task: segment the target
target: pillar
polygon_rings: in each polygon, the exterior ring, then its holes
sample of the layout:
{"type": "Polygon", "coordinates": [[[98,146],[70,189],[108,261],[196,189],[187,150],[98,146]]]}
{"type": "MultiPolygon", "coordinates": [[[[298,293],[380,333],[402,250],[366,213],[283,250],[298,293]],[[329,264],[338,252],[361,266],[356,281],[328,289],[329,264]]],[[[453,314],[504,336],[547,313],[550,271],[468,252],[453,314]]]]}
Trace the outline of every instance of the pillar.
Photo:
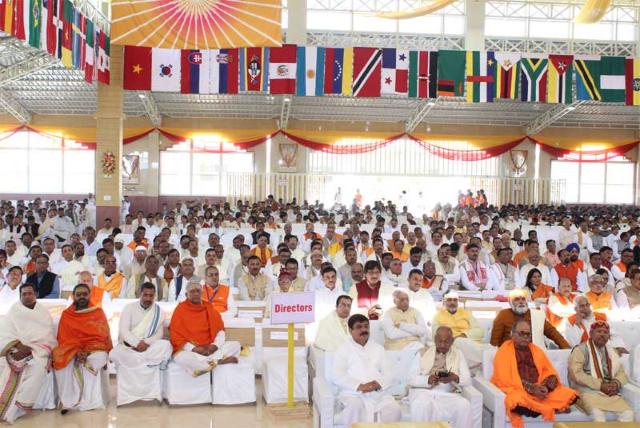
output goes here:
{"type": "Polygon", "coordinates": [[[287,29],[286,42],[289,43],[303,45],[307,45],[306,34],[307,27],[306,29],[307,0],[297,0],[288,2],[288,10],[287,29]]]}
{"type": "Polygon", "coordinates": [[[112,218],[114,226],[120,224],[119,215],[122,196],[122,184],[121,173],[123,126],[123,101],[124,93],[122,85],[123,46],[112,45],[110,53],[110,85],[98,83],[97,92],[96,131],[96,204],[97,208],[96,215],[97,227],[101,228],[105,218],[112,218]],[[112,174],[104,174],[102,163],[103,155],[108,152],[113,153],[115,160],[115,169],[112,174]]]}
{"type": "Polygon", "coordinates": [[[485,0],[465,0],[465,50],[474,50],[485,51],[485,0]]]}

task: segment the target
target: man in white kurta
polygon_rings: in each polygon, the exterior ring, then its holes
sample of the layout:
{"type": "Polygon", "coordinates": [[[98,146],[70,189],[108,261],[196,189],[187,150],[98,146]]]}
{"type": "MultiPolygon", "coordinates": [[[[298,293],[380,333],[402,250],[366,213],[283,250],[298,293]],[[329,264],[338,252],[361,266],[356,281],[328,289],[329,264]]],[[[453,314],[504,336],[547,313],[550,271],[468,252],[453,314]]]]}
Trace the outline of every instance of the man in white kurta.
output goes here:
{"type": "Polygon", "coordinates": [[[465,428],[473,426],[470,402],[459,393],[461,388],[471,384],[471,377],[463,352],[453,345],[454,339],[452,330],[445,326],[440,326],[436,332],[434,345],[421,353],[415,358],[410,371],[410,379],[409,384],[411,388],[409,395],[412,421],[416,422],[429,421],[445,421],[450,423],[453,428],[465,428]]]}
{"type": "Polygon", "coordinates": [[[33,285],[25,284],[20,287],[20,302],[13,304],[6,315],[0,321],[0,384],[3,388],[0,392],[0,420],[12,423],[32,408],[40,394],[51,366],[50,361],[51,352],[57,343],[54,332],[53,320],[47,308],[36,302],[36,291],[33,285]]]}
{"type": "Polygon", "coordinates": [[[146,283],[141,286],[141,293],[139,301],[125,306],[120,316],[119,329],[119,344],[110,352],[110,360],[116,365],[118,386],[118,392],[117,401],[119,406],[139,400],[155,400],[162,401],[161,391],[160,370],[165,369],[172,354],[172,348],[170,342],[163,339],[165,316],[158,304],[154,302],[156,295],[155,287],[151,284],[146,283]]]}
{"type": "Polygon", "coordinates": [[[363,314],[355,314],[350,317],[348,322],[351,338],[338,348],[335,354],[332,375],[333,384],[338,388],[338,401],[343,408],[337,420],[347,427],[357,422],[395,422],[401,419],[401,411],[399,406],[393,398],[386,390],[392,385],[392,381],[389,370],[385,367],[385,352],[382,346],[369,339],[369,321],[363,314]]]}
{"type": "Polygon", "coordinates": [[[335,269],[329,266],[323,269],[321,274],[322,278],[323,287],[315,290],[315,311],[316,315],[320,320],[328,314],[333,311],[338,297],[344,294],[343,288],[337,285],[337,273],[335,269]]]}
{"type": "Polygon", "coordinates": [[[22,283],[23,270],[18,266],[14,266],[9,269],[7,277],[7,282],[0,286],[0,315],[8,311],[14,303],[19,302],[19,288],[22,283]]]}
{"type": "MultiPolygon", "coordinates": [[[[431,320],[436,312],[436,308],[434,300],[428,289],[422,288],[423,282],[423,273],[419,270],[412,270],[408,276],[408,287],[406,291],[409,296],[410,301],[410,305],[420,313],[427,323],[429,329],[431,320]]],[[[427,337],[430,338],[430,331],[428,331],[427,337]]]]}
{"type": "Polygon", "coordinates": [[[385,312],[382,322],[385,338],[384,347],[393,363],[393,381],[399,384],[405,384],[408,378],[408,373],[406,369],[414,358],[417,352],[423,348],[430,332],[420,312],[409,306],[409,295],[405,289],[396,289],[393,293],[394,306],[385,312]]]}
{"type": "Polygon", "coordinates": [[[342,294],[337,300],[336,305],[336,309],[329,314],[319,322],[317,333],[314,343],[314,346],[324,351],[333,352],[349,339],[350,336],[347,322],[350,314],[352,301],[351,297],[342,294]]]}
{"type": "Polygon", "coordinates": [[[51,271],[59,276],[60,282],[61,290],[68,291],[72,290],[76,284],[77,274],[87,269],[87,268],[79,261],[74,258],[74,251],[72,246],[68,244],[64,244],[61,249],[62,258],[56,263],[51,265],[51,271]]]}

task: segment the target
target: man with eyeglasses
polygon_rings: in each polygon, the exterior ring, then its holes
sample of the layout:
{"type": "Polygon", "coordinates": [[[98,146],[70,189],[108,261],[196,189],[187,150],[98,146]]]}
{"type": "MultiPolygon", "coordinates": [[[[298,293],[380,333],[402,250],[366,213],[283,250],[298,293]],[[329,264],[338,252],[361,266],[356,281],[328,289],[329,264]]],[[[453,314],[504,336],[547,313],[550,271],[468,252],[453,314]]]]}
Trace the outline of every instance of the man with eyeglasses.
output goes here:
{"type": "Polygon", "coordinates": [[[505,403],[506,411],[513,428],[524,428],[523,416],[532,417],[541,417],[549,423],[555,419],[555,414],[568,412],[570,407],[578,398],[578,393],[571,389],[560,384],[560,377],[547,356],[544,350],[532,343],[532,330],[529,321],[524,319],[518,319],[513,324],[511,331],[511,338],[502,344],[495,355],[493,375],[490,381],[506,394],[505,403]]]}

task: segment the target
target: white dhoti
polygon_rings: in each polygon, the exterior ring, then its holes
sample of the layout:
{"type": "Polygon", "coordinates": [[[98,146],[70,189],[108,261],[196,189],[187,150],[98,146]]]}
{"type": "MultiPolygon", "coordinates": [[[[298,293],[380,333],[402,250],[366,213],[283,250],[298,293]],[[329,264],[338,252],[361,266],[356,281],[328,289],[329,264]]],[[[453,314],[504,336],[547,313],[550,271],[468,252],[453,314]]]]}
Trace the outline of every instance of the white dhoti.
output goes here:
{"type": "Polygon", "coordinates": [[[156,340],[145,352],[138,352],[123,344],[118,345],[110,352],[110,360],[116,365],[118,386],[117,391],[117,404],[122,405],[141,400],[162,400],[162,385],[160,375],[160,371],[165,369],[172,353],[172,346],[168,340],[156,340]]]}
{"type": "Polygon", "coordinates": [[[441,421],[449,422],[453,428],[465,428],[473,426],[471,411],[471,406],[468,400],[459,394],[428,390],[426,389],[412,389],[409,396],[412,421],[416,422],[441,421]]]}
{"type": "Polygon", "coordinates": [[[18,418],[22,416],[33,407],[42,390],[48,371],[48,358],[44,358],[34,357],[29,360],[19,372],[12,370],[4,357],[0,361],[1,370],[0,378],[0,420],[12,423],[18,418]]]}
{"type": "Polygon", "coordinates": [[[107,363],[108,359],[108,353],[100,350],[92,353],[87,357],[86,364],[76,366],[75,359],[64,368],[55,371],[55,374],[59,397],[63,409],[76,409],[82,411],[96,409],[104,409],[108,399],[108,379],[105,374],[103,369],[107,363]]]}
{"type": "Polygon", "coordinates": [[[464,356],[470,370],[472,374],[478,371],[482,366],[482,356],[484,345],[468,338],[460,337],[457,337],[454,342],[455,346],[459,348],[462,352],[464,356]]]}
{"type": "MultiPolygon", "coordinates": [[[[424,344],[421,342],[411,342],[405,346],[402,350],[387,350],[386,354],[393,368],[392,374],[393,380],[395,386],[401,386],[403,389],[402,394],[404,395],[404,389],[409,379],[410,373],[408,369],[416,356],[420,349],[424,348],[424,344]]],[[[395,389],[392,393],[396,394],[395,389]]]]}
{"type": "Polygon", "coordinates": [[[216,366],[218,360],[232,356],[239,357],[241,349],[241,346],[239,342],[231,341],[230,342],[226,342],[214,353],[208,356],[204,356],[191,351],[181,351],[174,355],[173,360],[180,366],[195,377],[213,370],[216,366]]]}
{"type": "Polygon", "coordinates": [[[339,401],[343,407],[339,420],[344,426],[348,427],[357,422],[380,422],[385,423],[401,421],[401,409],[397,402],[389,395],[379,392],[372,392],[370,393],[355,395],[340,395],[339,401]]]}

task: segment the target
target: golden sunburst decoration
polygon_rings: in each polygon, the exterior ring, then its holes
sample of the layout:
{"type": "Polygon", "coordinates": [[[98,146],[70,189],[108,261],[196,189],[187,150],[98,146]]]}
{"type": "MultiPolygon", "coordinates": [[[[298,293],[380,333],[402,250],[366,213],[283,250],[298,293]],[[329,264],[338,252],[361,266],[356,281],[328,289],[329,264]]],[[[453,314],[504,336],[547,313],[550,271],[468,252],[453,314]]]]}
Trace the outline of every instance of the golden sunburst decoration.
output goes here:
{"type": "Polygon", "coordinates": [[[180,49],[213,49],[258,46],[280,46],[282,37],[281,32],[281,0],[113,0],[112,8],[111,42],[115,44],[180,49]]]}

